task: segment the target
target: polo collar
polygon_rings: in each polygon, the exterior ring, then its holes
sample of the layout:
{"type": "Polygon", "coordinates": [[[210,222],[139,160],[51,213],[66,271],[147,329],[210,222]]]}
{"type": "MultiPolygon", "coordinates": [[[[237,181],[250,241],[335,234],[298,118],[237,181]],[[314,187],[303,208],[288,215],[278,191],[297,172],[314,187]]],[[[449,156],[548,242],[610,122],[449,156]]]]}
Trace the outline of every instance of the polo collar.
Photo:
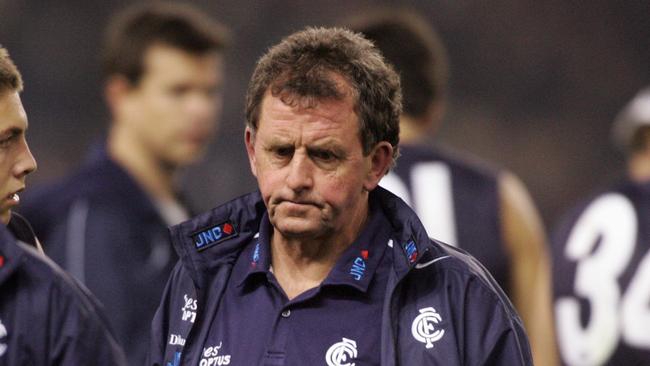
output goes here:
{"type": "Polygon", "coordinates": [[[387,246],[386,244],[390,238],[392,231],[390,224],[379,205],[376,205],[374,201],[370,199],[369,206],[369,215],[368,220],[364,228],[359,235],[354,241],[343,253],[323,283],[322,286],[333,285],[346,285],[355,288],[364,293],[366,293],[376,271],[380,265],[387,246]]]}
{"type": "Polygon", "coordinates": [[[259,232],[253,236],[253,239],[241,253],[241,257],[238,262],[244,260],[248,263],[245,267],[237,263],[234,271],[235,281],[240,288],[248,281],[258,277],[261,273],[265,275],[270,272],[271,260],[270,240],[272,229],[267,213],[264,213],[260,225],[259,232]]]}

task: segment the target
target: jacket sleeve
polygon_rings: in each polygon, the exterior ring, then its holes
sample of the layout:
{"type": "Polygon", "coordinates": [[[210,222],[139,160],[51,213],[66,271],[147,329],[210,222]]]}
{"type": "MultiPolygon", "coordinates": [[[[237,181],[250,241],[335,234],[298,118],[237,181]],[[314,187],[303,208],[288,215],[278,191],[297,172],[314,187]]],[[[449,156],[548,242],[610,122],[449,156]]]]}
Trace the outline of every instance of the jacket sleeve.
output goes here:
{"type": "Polygon", "coordinates": [[[533,364],[530,348],[522,323],[509,301],[498,287],[480,276],[452,268],[443,270],[426,269],[405,283],[399,303],[397,331],[398,335],[398,365],[438,365],[442,364],[475,366],[482,365],[527,366],[533,364]]]}
{"type": "Polygon", "coordinates": [[[464,315],[466,319],[463,332],[465,339],[465,349],[469,351],[464,357],[466,365],[533,365],[531,352],[528,340],[521,320],[505,295],[501,296],[485,286],[480,280],[475,279],[468,285],[464,305],[464,315]]]}

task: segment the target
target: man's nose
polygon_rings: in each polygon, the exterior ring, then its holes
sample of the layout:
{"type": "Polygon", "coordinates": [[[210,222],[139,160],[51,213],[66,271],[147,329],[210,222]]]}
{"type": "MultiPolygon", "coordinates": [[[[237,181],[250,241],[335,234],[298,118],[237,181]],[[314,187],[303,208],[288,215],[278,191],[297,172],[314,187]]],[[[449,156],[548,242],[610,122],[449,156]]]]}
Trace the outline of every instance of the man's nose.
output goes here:
{"type": "Polygon", "coordinates": [[[13,173],[15,177],[21,178],[36,170],[37,168],[37,164],[35,159],[31,152],[27,143],[24,137],[21,142],[20,150],[18,155],[16,163],[13,168],[13,173]]]}
{"type": "Polygon", "coordinates": [[[313,184],[313,166],[310,160],[304,153],[296,152],[293,157],[289,165],[289,170],[286,179],[287,186],[294,191],[300,191],[311,188],[313,184]]]}

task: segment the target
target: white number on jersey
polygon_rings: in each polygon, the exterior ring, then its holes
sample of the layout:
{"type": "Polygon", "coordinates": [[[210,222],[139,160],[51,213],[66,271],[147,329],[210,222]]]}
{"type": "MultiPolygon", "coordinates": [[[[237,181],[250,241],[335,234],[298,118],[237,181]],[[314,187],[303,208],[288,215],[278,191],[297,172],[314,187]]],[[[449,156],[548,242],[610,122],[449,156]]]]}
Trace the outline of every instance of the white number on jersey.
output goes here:
{"type": "Polygon", "coordinates": [[[577,262],[574,289],[576,295],[588,301],[591,313],[585,327],[582,327],[579,300],[575,297],[568,296],[558,299],[556,303],[556,320],[560,350],[566,363],[573,365],[599,365],[604,363],[610,358],[621,338],[630,345],[641,348],[650,348],[650,310],[648,306],[650,298],[650,252],[642,260],[625,294],[621,294],[618,281],[632,258],[637,241],[638,219],[632,203],[624,195],[612,193],[600,197],[590,204],[577,221],[569,235],[564,253],[569,260],[577,262]],[[600,245],[594,250],[600,237],[600,245]]]}
{"type": "Polygon", "coordinates": [[[381,180],[380,185],[400,197],[415,210],[423,224],[429,236],[442,241],[448,244],[456,246],[457,242],[451,174],[449,167],[445,164],[440,162],[430,162],[415,164],[411,171],[411,183],[412,189],[411,193],[402,179],[396,174],[391,172],[381,180]]]}

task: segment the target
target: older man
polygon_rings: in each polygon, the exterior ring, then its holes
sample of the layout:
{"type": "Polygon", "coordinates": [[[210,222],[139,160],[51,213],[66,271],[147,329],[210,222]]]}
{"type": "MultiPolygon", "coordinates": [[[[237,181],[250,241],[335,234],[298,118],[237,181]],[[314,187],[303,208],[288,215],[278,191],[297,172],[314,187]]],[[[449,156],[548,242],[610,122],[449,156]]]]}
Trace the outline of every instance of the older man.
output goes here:
{"type": "Polygon", "coordinates": [[[20,203],[19,193],[25,188],[25,177],[36,169],[36,162],[29,149],[25,136],[28,125],[27,119],[19,94],[22,89],[22,80],[20,74],[4,48],[0,47],[0,193],[3,197],[0,206],[0,365],[125,365],[125,358],[114,337],[109,331],[95,299],[86,290],[45,257],[38,247],[38,243],[27,223],[11,211],[20,203]]]}
{"type": "Polygon", "coordinates": [[[341,29],[309,28],[288,37],[274,47],[258,62],[247,94],[245,142],[252,170],[261,191],[244,196],[173,228],[172,237],[181,259],[171,278],[154,321],[149,364],[228,365],[372,365],[485,364],[522,365],[531,364],[530,348],[517,314],[496,284],[473,258],[430,239],[416,215],[399,198],[376,186],[397,158],[401,96],[398,77],[370,42],[357,34],[341,29]]]}

